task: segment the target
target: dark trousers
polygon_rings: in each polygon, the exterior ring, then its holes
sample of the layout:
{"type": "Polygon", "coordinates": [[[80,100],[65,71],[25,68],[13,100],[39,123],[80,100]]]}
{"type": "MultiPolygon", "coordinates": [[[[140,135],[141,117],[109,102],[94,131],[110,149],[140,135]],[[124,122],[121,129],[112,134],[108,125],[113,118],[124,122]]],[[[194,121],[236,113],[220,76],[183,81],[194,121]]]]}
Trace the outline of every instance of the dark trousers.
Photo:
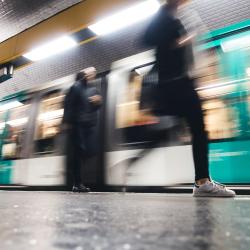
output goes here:
{"type": "Polygon", "coordinates": [[[96,142],[97,144],[96,135],[96,127],[86,127],[79,123],[80,124],[74,124],[71,129],[69,129],[67,137],[67,160],[66,158],[68,168],[71,172],[74,185],[78,185],[82,183],[81,170],[83,164],[86,160],[89,157],[93,155],[97,152],[97,147],[96,142]]]}
{"type": "Polygon", "coordinates": [[[172,81],[168,81],[160,80],[158,95],[159,99],[158,98],[159,104],[158,110],[163,113],[170,115],[175,115],[180,116],[185,118],[190,128],[190,131],[192,135],[192,142],[193,156],[195,168],[195,181],[204,178],[209,178],[208,150],[208,143],[207,134],[205,130],[203,115],[201,106],[201,102],[197,93],[195,90],[193,80],[186,78],[181,79],[172,81]]]}

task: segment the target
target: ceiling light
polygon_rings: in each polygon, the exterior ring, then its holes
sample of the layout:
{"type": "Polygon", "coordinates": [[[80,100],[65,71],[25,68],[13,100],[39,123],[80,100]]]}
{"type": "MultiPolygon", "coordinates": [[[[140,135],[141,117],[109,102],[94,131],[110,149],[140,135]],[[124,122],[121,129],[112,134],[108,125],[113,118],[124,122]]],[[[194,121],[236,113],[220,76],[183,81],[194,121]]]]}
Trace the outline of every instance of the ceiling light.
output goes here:
{"type": "Polygon", "coordinates": [[[57,39],[47,43],[39,47],[38,47],[23,55],[26,58],[30,60],[35,61],[41,60],[50,56],[54,55],[71,48],[76,46],[77,44],[78,43],[71,38],[67,36],[64,36],[57,39]]]}
{"type": "Polygon", "coordinates": [[[14,101],[10,102],[0,105],[0,111],[4,111],[9,109],[18,107],[23,105],[21,102],[17,101],[14,101]]]}
{"type": "Polygon", "coordinates": [[[229,52],[234,50],[241,49],[245,48],[250,47],[250,35],[242,37],[236,39],[224,41],[221,44],[221,46],[224,52],[229,52]]]}
{"type": "Polygon", "coordinates": [[[89,26],[88,28],[98,35],[105,35],[116,31],[143,20],[157,12],[157,11],[160,7],[160,3],[156,0],[148,0],[146,1],[141,2],[143,3],[138,4],[120,12],[109,17],[105,18],[94,24],[89,26]]]}

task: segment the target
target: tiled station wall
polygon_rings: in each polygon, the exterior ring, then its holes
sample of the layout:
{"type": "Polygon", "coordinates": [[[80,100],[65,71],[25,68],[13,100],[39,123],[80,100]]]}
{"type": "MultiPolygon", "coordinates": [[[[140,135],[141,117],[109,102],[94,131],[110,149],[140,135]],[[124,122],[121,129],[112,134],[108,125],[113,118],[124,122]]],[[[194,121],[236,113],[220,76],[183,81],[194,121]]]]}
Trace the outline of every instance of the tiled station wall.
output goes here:
{"type": "MultiPolygon", "coordinates": [[[[83,45],[50,59],[32,64],[31,65],[17,71],[12,79],[5,82],[0,85],[0,98],[18,91],[35,87],[56,79],[75,73],[84,68],[92,65],[96,67],[99,72],[103,72],[109,69],[112,62],[146,50],[139,44],[139,39],[145,27],[146,23],[141,23],[134,26],[114,34],[104,37],[102,37],[90,43],[83,45]]],[[[250,18],[250,0],[193,0],[192,6],[198,13],[203,21],[210,30],[221,28],[250,18]]]]}

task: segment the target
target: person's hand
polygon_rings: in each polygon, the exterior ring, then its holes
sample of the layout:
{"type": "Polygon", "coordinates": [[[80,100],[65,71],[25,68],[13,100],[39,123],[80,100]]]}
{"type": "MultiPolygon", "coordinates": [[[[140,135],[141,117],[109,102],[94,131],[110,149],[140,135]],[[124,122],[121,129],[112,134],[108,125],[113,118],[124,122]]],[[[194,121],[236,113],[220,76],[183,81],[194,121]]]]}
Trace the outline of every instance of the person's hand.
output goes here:
{"type": "Polygon", "coordinates": [[[181,47],[191,43],[196,35],[196,34],[193,33],[185,36],[182,36],[181,38],[177,40],[177,46],[175,47],[181,47]]]}
{"type": "Polygon", "coordinates": [[[12,135],[11,137],[11,141],[15,142],[17,139],[17,135],[12,135]]]}
{"type": "Polygon", "coordinates": [[[99,95],[95,95],[93,96],[92,96],[88,98],[90,102],[96,105],[98,105],[102,103],[102,97],[99,95]]]}

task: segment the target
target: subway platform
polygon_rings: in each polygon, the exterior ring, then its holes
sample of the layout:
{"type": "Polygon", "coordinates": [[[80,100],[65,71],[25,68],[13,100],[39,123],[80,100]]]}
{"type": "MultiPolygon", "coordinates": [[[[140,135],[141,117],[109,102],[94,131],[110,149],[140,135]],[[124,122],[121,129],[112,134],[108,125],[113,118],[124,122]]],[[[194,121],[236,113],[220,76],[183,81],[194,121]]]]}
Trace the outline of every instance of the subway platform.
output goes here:
{"type": "Polygon", "coordinates": [[[0,241],[1,249],[6,250],[18,249],[23,250],[35,249],[40,250],[58,249],[69,250],[122,250],[167,249],[176,250],[183,249],[187,250],[202,249],[207,250],[220,249],[249,249],[250,239],[250,196],[238,196],[234,198],[194,198],[189,194],[164,194],[108,193],[75,194],[68,192],[36,192],[14,191],[0,191],[0,212],[1,216],[0,229],[0,241]]]}

